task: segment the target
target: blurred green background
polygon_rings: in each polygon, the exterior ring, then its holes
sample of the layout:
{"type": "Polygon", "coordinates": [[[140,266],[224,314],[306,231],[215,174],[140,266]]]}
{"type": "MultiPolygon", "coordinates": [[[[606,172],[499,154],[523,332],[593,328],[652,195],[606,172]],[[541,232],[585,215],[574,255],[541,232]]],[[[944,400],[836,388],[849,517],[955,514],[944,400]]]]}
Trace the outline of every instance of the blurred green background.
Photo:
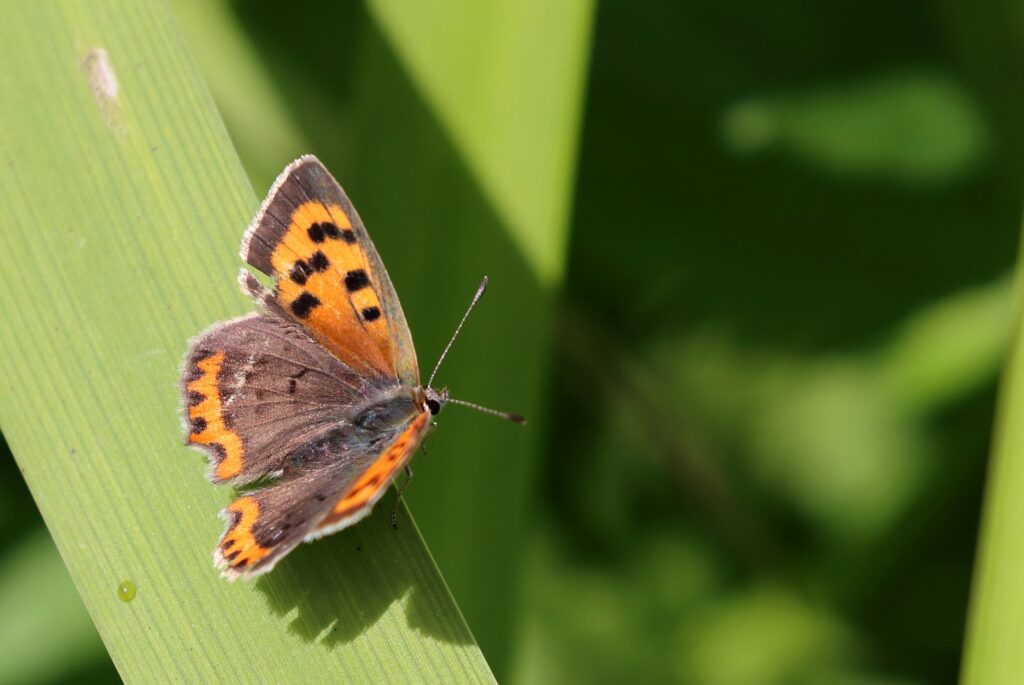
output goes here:
{"type": "MultiPolygon", "coordinates": [[[[490,274],[493,288],[440,376],[458,397],[531,414],[525,431],[451,408],[419,461],[409,506],[499,680],[512,683],[637,682],[725,685],[953,683],[958,673],[998,373],[1012,324],[1009,274],[1017,252],[1024,139],[1024,4],[956,1],[893,3],[599,1],[528,18],[462,4],[464,22],[440,25],[396,3],[206,2],[179,0],[174,9],[260,196],[279,169],[300,152],[315,152],[333,169],[360,209],[392,274],[417,341],[422,367],[431,366],[480,275],[490,274]],[[502,79],[535,78],[549,57],[563,66],[545,83],[516,86],[545,97],[513,111],[478,111],[441,72],[501,90],[502,79]],[[530,116],[538,137],[497,144],[489,136],[530,116]],[[574,38],[561,55],[529,50],[532,34],[574,38]],[[523,51],[491,60],[494,35],[523,51]],[[545,165],[525,174],[533,157],[545,165]]],[[[9,455],[2,457],[0,484],[0,680],[19,683],[112,682],[118,680],[9,455]]]]}

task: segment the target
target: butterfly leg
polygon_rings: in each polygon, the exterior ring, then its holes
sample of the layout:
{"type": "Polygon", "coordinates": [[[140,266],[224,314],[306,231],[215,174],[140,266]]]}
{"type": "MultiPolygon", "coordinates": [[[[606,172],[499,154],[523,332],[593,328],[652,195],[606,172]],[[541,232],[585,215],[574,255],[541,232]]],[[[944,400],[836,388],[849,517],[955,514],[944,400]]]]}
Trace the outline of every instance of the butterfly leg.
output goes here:
{"type": "Polygon", "coordinates": [[[405,466],[406,477],[407,476],[406,480],[400,488],[391,514],[391,522],[394,529],[398,530],[398,521],[397,519],[398,511],[402,498],[410,483],[413,477],[413,471],[410,465],[405,466]]]}

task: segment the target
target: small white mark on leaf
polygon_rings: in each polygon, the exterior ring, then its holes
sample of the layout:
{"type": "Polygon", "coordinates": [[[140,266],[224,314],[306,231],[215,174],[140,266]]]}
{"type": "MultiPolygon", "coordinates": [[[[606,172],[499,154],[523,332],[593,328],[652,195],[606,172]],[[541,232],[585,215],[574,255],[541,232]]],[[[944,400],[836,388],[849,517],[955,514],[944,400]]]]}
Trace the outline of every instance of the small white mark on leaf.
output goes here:
{"type": "Polygon", "coordinates": [[[120,110],[118,101],[119,93],[119,84],[108,53],[104,48],[92,48],[87,52],[82,61],[82,67],[87,77],[90,90],[108,127],[116,134],[121,134],[123,129],[120,116],[120,110]]]}

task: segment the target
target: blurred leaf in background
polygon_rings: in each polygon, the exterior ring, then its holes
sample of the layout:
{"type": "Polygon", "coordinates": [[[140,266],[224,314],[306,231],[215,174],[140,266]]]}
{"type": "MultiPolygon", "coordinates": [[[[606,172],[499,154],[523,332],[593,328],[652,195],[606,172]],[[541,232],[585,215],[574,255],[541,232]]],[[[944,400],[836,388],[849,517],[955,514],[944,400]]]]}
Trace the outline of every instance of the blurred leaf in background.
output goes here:
{"type": "Polygon", "coordinates": [[[753,99],[736,104],[723,113],[722,127],[726,143],[737,152],[758,153],[776,149],[826,173],[887,181],[912,187],[938,186],[974,172],[988,152],[987,128],[969,94],[955,81],[938,73],[908,71],[872,76],[859,83],[824,86],[796,95],[753,99]]]}
{"type": "MultiPolygon", "coordinates": [[[[423,367],[431,365],[479,276],[488,272],[494,287],[441,374],[457,396],[530,413],[527,431],[448,411],[410,490],[411,509],[499,679],[517,683],[626,682],[744,684],[907,685],[951,682],[957,676],[997,373],[1011,328],[1009,272],[1016,253],[1024,145],[1020,3],[998,6],[965,3],[822,5],[791,1],[745,3],[603,0],[591,26],[587,4],[409,6],[385,1],[357,4],[177,1],[175,7],[256,188],[266,187],[285,161],[311,149],[327,161],[352,195],[387,262],[413,330],[423,367]]],[[[56,567],[21,523],[36,510],[11,484],[0,504],[6,527],[0,567],[0,601],[19,593],[26,563],[48,578],[56,567]]],[[[61,682],[95,663],[97,681],[112,677],[95,642],[68,627],[66,661],[24,666],[38,682],[61,682]]],[[[49,598],[78,612],[70,592],[49,598]]]]}
{"type": "Polygon", "coordinates": [[[611,1],[599,4],[554,392],[551,438],[518,675],[521,682],[620,682],[631,674],[648,683],[944,683],[957,677],[996,378],[1013,320],[1009,280],[1019,227],[1019,127],[1021,103],[992,72],[1019,73],[1019,22],[1012,10],[871,3],[850,7],[781,3],[650,2],[638,7],[611,1]]]}

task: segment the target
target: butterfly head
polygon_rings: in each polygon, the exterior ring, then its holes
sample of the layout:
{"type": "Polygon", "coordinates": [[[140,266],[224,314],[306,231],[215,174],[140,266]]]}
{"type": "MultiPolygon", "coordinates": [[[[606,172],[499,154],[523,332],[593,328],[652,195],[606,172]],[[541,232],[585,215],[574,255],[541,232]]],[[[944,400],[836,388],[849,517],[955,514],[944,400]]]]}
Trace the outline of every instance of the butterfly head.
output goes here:
{"type": "Polygon", "coordinates": [[[438,415],[449,400],[449,396],[447,388],[436,389],[434,388],[425,388],[425,403],[427,410],[434,416],[438,415]]]}

